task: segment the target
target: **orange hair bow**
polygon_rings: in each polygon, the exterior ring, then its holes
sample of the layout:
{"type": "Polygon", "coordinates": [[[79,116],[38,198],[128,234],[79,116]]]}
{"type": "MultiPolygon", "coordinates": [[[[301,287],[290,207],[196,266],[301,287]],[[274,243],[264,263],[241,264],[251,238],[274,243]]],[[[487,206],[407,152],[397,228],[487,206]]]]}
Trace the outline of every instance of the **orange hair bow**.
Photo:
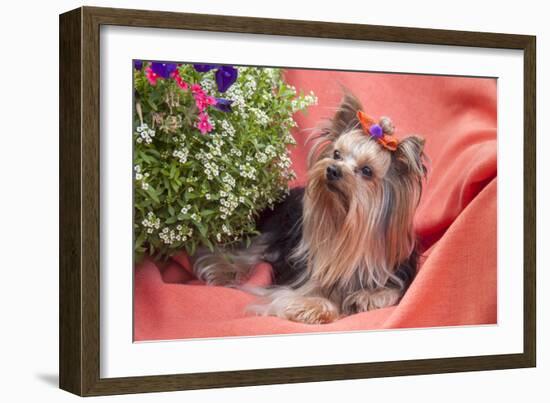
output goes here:
{"type": "Polygon", "coordinates": [[[369,116],[362,111],[357,111],[357,117],[361,125],[364,132],[379,142],[383,147],[392,152],[396,150],[399,144],[399,140],[393,135],[393,125],[389,119],[390,118],[381,118],[380,122],[376,122],[373,118],[369,116]]]}

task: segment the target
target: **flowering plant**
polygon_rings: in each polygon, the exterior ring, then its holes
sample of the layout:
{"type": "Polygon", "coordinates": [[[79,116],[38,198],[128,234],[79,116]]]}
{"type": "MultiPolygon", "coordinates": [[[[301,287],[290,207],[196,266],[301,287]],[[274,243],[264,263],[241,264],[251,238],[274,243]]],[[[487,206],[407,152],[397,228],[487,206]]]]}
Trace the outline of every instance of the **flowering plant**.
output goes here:
{"type": "Polygon", "coordinates": [[[297,125],[293,119],[294,113],[316,103],[315,95],[298,93],[283,81],[280,69],[225,66],[221,65],[199,65],[134,61],[134,214],[135,253],[137,260],[146,254],[167,257],[184,248],[191,256],[199,246],[214,247],[243,241],[248,243],[251,235],[256,233],[254,217],[258,212],[280,200],[288,190],[288,182],[294,178],[288,148],[296,142],[289,131],[297,125]]]}

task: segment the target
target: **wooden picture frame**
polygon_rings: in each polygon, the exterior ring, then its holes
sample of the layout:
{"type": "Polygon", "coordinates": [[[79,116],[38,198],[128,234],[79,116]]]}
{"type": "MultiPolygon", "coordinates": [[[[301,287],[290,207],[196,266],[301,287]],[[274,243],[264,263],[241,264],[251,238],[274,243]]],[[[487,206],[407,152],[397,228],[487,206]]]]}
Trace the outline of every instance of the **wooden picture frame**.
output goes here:
{"type": "Polygon", "coordinates": [[[536,365],[536,312],[535,308],[536,226],[536,118],[536,43],[535,36],[364,25],[164,12],[82,7],[60,15],[60,303],[60,388],[79,395],[86,396],[209,388],[320,381],[530,367],[536,365]],[[99,275],[100,215],[99,78],[100,29],[102,25],[161,28],[325,38],[522,50],[524,63],[524,246],[523,288],[524,301],[523,354],[511,354],[299,367],[116,378],[100,378],[100,279],[99,275]]]}

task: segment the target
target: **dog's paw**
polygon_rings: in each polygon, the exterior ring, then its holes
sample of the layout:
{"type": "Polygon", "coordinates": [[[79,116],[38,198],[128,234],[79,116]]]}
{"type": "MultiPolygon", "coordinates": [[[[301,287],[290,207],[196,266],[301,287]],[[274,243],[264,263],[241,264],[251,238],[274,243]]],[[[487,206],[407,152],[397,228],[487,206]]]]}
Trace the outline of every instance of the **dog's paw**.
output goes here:
{"type": "Polygon", "coordinates": [[[323,324],[332,322],[338,318],[339,313],[337,307],[330,301],[324,298],[318,297],[300,297],[288,304],[283,312],[283,316],[287,319],[292,321],[310,324],[323,324]]]}
{"type": "Polygon", "coordinates": [[[354,293],[345,298],[342,307],[345,313],[350,314],[369,311],[395,305],[399,301],[401,294],[400,290],[388,288],[371,291],[365,290],[361,290],[354,293]]]}

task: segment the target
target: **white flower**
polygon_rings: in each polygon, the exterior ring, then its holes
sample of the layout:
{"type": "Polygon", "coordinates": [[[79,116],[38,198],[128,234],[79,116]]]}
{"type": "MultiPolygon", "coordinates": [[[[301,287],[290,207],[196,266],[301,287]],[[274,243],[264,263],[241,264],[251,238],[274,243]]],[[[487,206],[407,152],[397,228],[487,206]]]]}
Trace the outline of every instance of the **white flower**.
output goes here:
{"type": "Polygon", "coordinates": [[[252,166],[248,162],[244,165],[241,164],[239,167],[240,171],[240,176],[247,178],[254,179],[256,179],[256,168],[252,166]]]}
{"type": "Polygon", "coordinates": [[[228,136],[229,137],[233,137],[235,133],[235,129],[234,128],[229,121],[228,121],[224,119],[224,120],[221,121],[221,130],[222,128],[221,136],[224,137],[228,136]]]}
{"type": "Polygon", "coordinates": [[[263,164],[267,162],[268,160],[268,158],[266,154],[262,152],[257,152],[256,155],[256,160],[261,163],[263,164]]]}
{"type": "Polygon", "coordinates": [[[136,130],[139,137],[135,140],[140,144],[143,140],[146,144],[150,144],[155,136],[155,131],[151,129],[149,129],[148,125],[145,123],[143,123],[139,126],[138,126],[136,130]]]}
{"type": "Polygon", "coordinates": [[[153,212],[148,212],[148,213],[145,219],[143,219],[141,223],[142,223],[143,227],[147,228],[147,233],[152,233],[154,229],[158,229],[160,226],[160,220],[158,217],[157,218],[153,212]]]}
{"type": "Polygon", "coordinates": [[[258,108],[250,108],[251,113],[252,112],[256,119],[259,125],[263,127],[267,126],[270,122],[271,120],[267,114],[262,110],[258,108]]]}
{"type": "Polygon", "coordinates": [[[189,151],[187,148],[183,147],[184,148],[174,150],[172,155],[178,159],[181,164],[186,163],[188,158],[189,152],[189,151]]]}

